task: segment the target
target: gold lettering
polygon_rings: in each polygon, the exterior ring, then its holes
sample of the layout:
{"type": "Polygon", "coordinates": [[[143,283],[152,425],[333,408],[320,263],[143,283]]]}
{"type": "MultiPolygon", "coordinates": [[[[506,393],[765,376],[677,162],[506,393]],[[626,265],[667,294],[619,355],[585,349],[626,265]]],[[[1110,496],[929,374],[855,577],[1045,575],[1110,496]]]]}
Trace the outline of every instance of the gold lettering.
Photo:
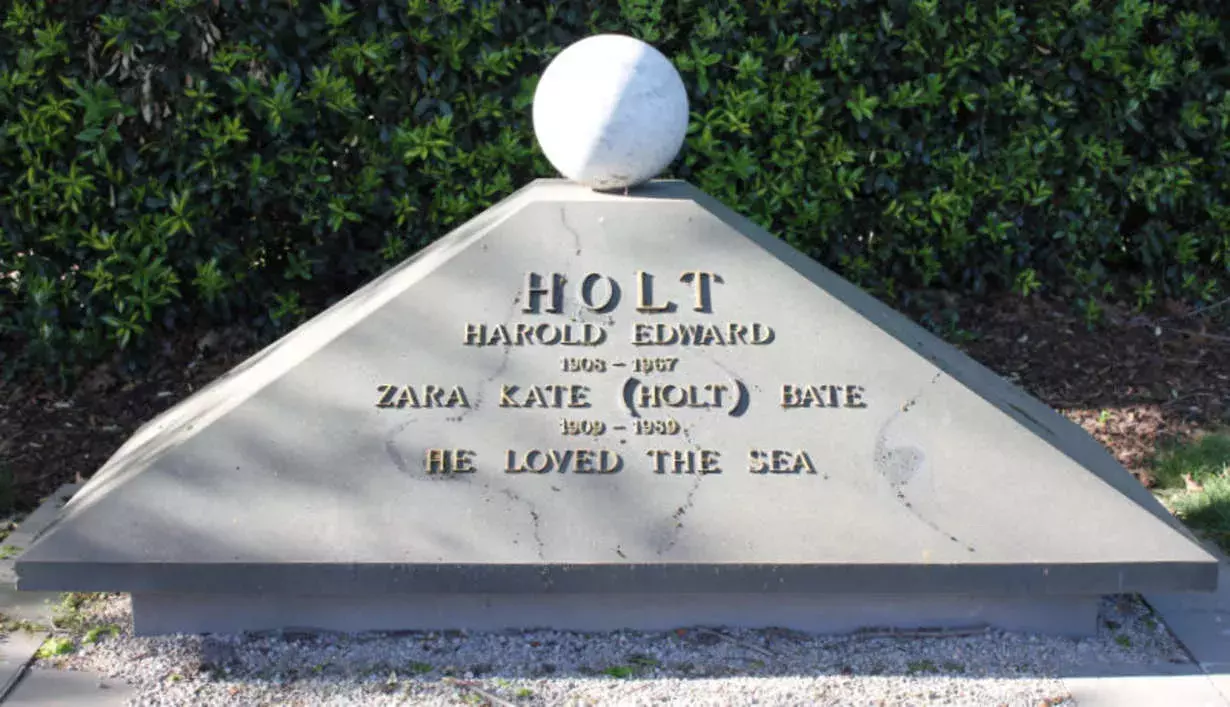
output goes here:
{"type": "Polygon", "coordinates": [[[787,450],[776,449],[772,450],[749,450],[749,472],[757,474],[773,473],[778,474],[797,474],[801,473],[816,474],[817,472],[809,454],[803,450],[795,452],[787,450]]]}
{"type": "Polygon", "coordinates": [[[540,386],[530,386],[526,397],[521,406],[522,407],[549,407],[545,394],[540,386]]]}
{"type": "Polygon", "coordinates": [[[559,342],[562,336],[560,328],[554,325],[545,323],[538,326],[534,331],[534,336],[541,344],[548,345],[553,345],[559,342]]]}
{"type": "Polygon", "coordinates": [[[447,400],[445,406],[449,408],[458,407],[470,408],[470,404],[462,387],[458,386],[454,386],[450,392],[447,400]]]}
{"type": "Polygon", "coordinates": [[[737,341],[743,344],[747,344],[748,342],[746,337],[748,332],[748,326],[736,323],[731,323],[727,325],[728,331],[727,338],[732,345],[737,341]]]}
{"type": "Polygon", "coordinates": [[[521,346],[534,343],[533,330],[533,326],[525,323],[517,323],[514,328],[515,330],[515,337],[514,341],[515,345],[521,346]]]}
{"type": "Polygon", "coordinates": [[[482,346],[486,345],[486,326],[482,324],[465,323],[465,336],[464,345],[471,346],[482,346]]]}
{"type": "Polygon", "coordinates": [[[637,391],[639,407],[703,408],[722,407],[722,393],[730,388],[727,384],[712,384],[679,386],[672,384],[641,384],[637,391]]]}
{"type": "Polygon", "coordinates": [[[599,313],[606,313],[615,307],[618,302],[619,290],[618,284],[611,278],[592,271],[586,275],[582,282],[580,296],[583,303],[592,310],[599,313]],[[593,302],[593,288],[600,280],[605,280],[607,284],[607,296],[601,305],[593,302]]]}
{"type": "Polygon", "coordinates": [[[674,305],[669,301],[662,305],[655,305],[652,303],[653,295],[653,275],[644,271],[637,271],[638,287],[637,285],[638,294],[637,305],[636,309],[641,312],[651,313],[656,312],[668,312],[673,311],[674,305]]]}
{"type": "Polygon", "coordinates": [[[680,278],[682,282],[693,282],[695,292],[695,301],[694,310],[698,312],[711,312],[711,290],[710,283],[720,283],[724,282],[715,272],[692,270],[683,272],[680,278]]]}
{"type": "Polygon", "coordinates": [[[807,408],[816,407],[821,408],[826,407],[823,392],[831,387],[826,385],[816,386],[812,385],[800,386],[787,384],[783,385],[782,408],[807,408]]]}
{"type": "Polygon", "coordinates": [[[568,407],[573,408],[587,408],[591,405],[587,400],[588,387],[583,385],[571,385],[569,388],[569,396],[568,407]]]}
{"type": "Polygon", "coordinates": [[[575,473],[593,473],[593,453],[591,450],[579,449],[575,451],[574,460],[574,469],[575,473]]]}
{"type": "Polygon", "coordinates": [[[465,449],[427,449],[425,455],[425,471],[429,474],[474,473],[473,459],[475,452],[465,449]]]}
{"type": "Polygon", "coordinates": [[[385,384],[378,385],[378,390],[382,395],[380,399],[376,402],[376,407],[381,408],[388,408],[394,405],[393,400],[398,390],[398,386],[385,384]]]}
{"type": "Polygon", "coordinates": [[[755,345],[763,345],[771,343],[775,338],[775,332],[771,327],[758,323],[751,324],[752,334],[752,339],[751,343],[755,345]]]}
{"type": "Polygon", "coordinates": [[[525,313],[539,313],[540,297],[547,296],[550,302],[546,311],[552,313],[560,313],[562,309],[562,290],[565,280],[563,275],[553,272],[550,277],[550,282],[549,286],[543,286],[541,274],[530,272],[526,274],[526,306],[521,310],[525,313]]]}
{"type": "Polygon", "coordinates": [[[775,331],[769,326],[759,323],[753,323],[749,325],[739,323],[711,324],[648,322],[634,322],[631,339],[633,344],[643,346],[649,345],[660,346],[680,345],[685,346],[711,346],[764,345],[772,343],[775,339],[775,331]]]}
{"type": "Polygon", "coordinates": [[[807,452],[801,450],[796,454],[795,465],[795,472],[804,471],[810,474],[816,474],[817,472],[807,452]]]}
{"type": "Polygon", "coordinates": [[[460,407],[469,408],[470,404],[464,389],[460,386],[445,387],[427,384],[423,386],[421,391],[414,385],[399,386],[395,385],[382,385],[377,388],[384,394],[375,406],[383,408],[447,408],[460,407]]]}
{"type": "Polygon", "coordinates": [[[757,474],[765,474],[768,470],[768,466],[763,457],[761,450],[749,450],[749,472],[757,474]]]}
{"type": "Polygon", "coordinates": [[[648,323],[640,322],[634,323],[632,342],[635,345],[644,345],[653,343],[650,338],[653,332],[653,325],[648,323]]]}
{"type": "Polygon", "coordinates": [[[607,450],[580,449],[570,450],[556,450],[530,449],[520,458],[516,450],[506,450],[505,473],[513,474],[526,473],[544,474],[548,473],[605,474],[618,473],[622,467],[622,457],[617,453],[607,450]]]}
{"type": "Polygon", "coordinates": [[[550,469],[551,457],[540,449],[531,449],[526,455],[525,469],[533,473],[545,473],[550,469]],[[535,461],[540,461],[540,463],[535,463],[535,461]]]}
{"type": "Polygon", "coordinates": [[[501,386],[500,407],[531,408],[587,408],[592,407],[587,397],[590,390],[589,386],[578,384],[565,385],[561,384],[549,384],[541,386],[532,385],[526,387],[524,397],[519,399],[517,396],[521,386],[505,384],[501,386]]]}
{"type": "Polygon", "coordinates": [[[487,343],[488,346],[508,345],[512,345],[513,341],[507,329],[504,325],[496,325],[492,330],[492,334],[487,343]]]}
{"type": "Polygon", "coordinates": [[[647,450],[646,454],[651,458],[653,465],[653,474],[716,474],[721,473],[719,462],[720,453],[715,450],[700,450],[699,452],[690,450],[647,450]]]}

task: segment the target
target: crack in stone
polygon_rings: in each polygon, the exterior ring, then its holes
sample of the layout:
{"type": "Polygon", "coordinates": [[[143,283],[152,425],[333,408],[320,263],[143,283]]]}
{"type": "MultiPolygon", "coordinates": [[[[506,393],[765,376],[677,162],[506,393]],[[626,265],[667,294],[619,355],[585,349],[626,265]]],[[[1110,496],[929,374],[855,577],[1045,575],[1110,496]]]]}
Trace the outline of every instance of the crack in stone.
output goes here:
{"type": "MultiPolygon", "coordinates": [[[[535,544],[535,548],[537,556],[540,561],[545,562],[545,546],[541,536],[541,529],[540,516],[534,504],[530,501],[525,499],[515,492],[508,489],[501,489],[501,493],[511,500],[518,503],[522,504],[527,508],[531,518],[533,531],[532,533],[535,544]]],[[[544,575],[544,578],[549,582],[549,575],[544,575]]]]}
{"type": "Polygon", "coordinates": [[[656,551],[659,557],[670,550],[677,544],[679,535],[684,525],[681,521],[694,505],[694,498],[703,477],[702,475],[697,475],[690,488],[683,503],[672,513],[671,518],[673,525],[670,529],[670,538],[656,551]]]}
{"type": "Polygon", "coordinates": [[[392,438],[385,441],[385,450],[386,454],[390,459],[395,467],[401,472],[407,474],[411,473],[407,464],[393,443],[392,438]]]}
{"type": "MultiPolygon", "coordinates": [[[[900,411],[903,413],[907,412],[915,406],[923,393],[919,391],[919,393],[908,399],[901,406],[900,411]]],[[[928,384],[928,387],[937,383],[944,373],[940,372],[937,372],[928,384]]]]}
{"type": "Polygon", "coordinates": [[[568,224],[566,218],[566,207],[561,204],[560,211],[560,217],[562,226],[574,237],[575,255],[580,256],[582,253],[581,240],[579,232],[568,224]]]}
{"type": "MultiPolygon", "coordinates": [[[[909,399],[881,427],[877,435],[873,455],[873,468],[888,484],[898,502],[920,522],[957,544],[965,544],[967,551],[972,553],[977,551],[972,545],[967,544],[918,511],[904,489],[922,468],[925,456],[922,450],[912,446],[888,447],[888,429],[894,422],[913,408],[925,393],[924,389],[909,399]]],[[[926,387],[930,387],[939,381],[943,374],[940,372],[935,374],[926,387]]]]}
{"type": "MultiPolygon", "coordinates": [[[[494,382],[496,378],[503,374],[507,368],[510,360],[512,347],[511,343],[504,343],[502,347],[502,356],[499,364],[491,374],[483,380],[487,383],[494,382]]],[[[447,418],[448,421],[460,423],[470,414],[480,409],[484,399],[484,393],[481,386],[474,394],[471,406],[456,416],[447,418]]],[[[505,327],[511,325],[517,306],[521,300],[521,296],[517,295],[513,298],[510,309],[502,321],[505,327]]]]}
{"type": "Polygon", "coordinates": [[[696,442],[692,437],[690,428],[685,427],[681,427],[682,434],[688,444],[692,446],[698,451],[703,451],[702,445],[696,442]]]}

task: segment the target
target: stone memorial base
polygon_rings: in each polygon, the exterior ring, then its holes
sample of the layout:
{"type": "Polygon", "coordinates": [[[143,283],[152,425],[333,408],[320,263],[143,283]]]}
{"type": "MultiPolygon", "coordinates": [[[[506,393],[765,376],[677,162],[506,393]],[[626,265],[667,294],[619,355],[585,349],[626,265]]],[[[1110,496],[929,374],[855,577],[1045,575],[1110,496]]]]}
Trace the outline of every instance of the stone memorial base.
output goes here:
{"type": "Polygon", "coordinates": [[[908,628],[954,628],[985,625],[1006,630],[1089,637],[1095,633],[1099,598],[1088,596],[941,596],[786,594],[429,594],[331,597],[270,594],[175,594],[133,594],[132,599],[135,633],[142,635],[216,633],[289,629],[338,632],[463,629],[481,631],[539,628],[582,631],[644,630],[661,631],[690,626],[745,628],[782,628],[819,633],[845,633],[871,627],[908,628]]]}
{"type": "Polygon", "coordinates": [[[555,180],[541,180],[494,206],[146,425],[99,470],[15,564],[22,590],[126,592],[134,596],[136,630],[144,634],[285,629],[669,629],[688,626],[783,627],[817,632],[989,625],[1045,633],[1090,634],[1101,595],[1209,591],[1216,587],[1218,561],[1084,430],[771,234],[684,182],[653,182],[627,195],[603,194],[555,180]]]}

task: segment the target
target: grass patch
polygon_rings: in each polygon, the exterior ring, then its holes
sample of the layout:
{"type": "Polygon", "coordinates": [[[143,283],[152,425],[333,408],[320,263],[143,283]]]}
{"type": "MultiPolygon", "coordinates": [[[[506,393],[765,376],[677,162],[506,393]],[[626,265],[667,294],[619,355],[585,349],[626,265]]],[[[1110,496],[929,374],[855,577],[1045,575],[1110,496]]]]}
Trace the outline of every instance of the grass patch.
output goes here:
{"type": "Polygon", "coordinates": [[[106,636],[115,636],[119,634],[119,627],[113,624],[96,626],[89,629],[86,633],[83,639],[83,643],[88,644],[92,644],[97,642],[106,636]]]}
{"type": "Polygon", "coordinates": [[[423,662],[412,662],[407,666],[409,673],[416,675],[420,675],[432,672],[434,668],[431,664],[423,662]]]}
{"type": "Polygon", "coordinates": [[[53,609],[52,616],[52,625],[58,629],[73,631],[82,631],[86,629],[86,619],[82,610],[90,602],[103,597],[101,593],[70,592],[62,595],[60,604],[53,609]]]}
{"type": "Polygon", "coordinates": [[[20,630],[29,633],[35,633],[47,631],[49,627],[26,620],[13,618],[0,614],[0,631],[7,633],[20,630]]]}
{"type": "Polygon", "coordinates": [[[940,673],[939,668],[931,660],[920,660],[907,663],[907,673],[911,675],[933,673],[940,673]]]}
{"type": "Polygon", "coordinates": [[[73,641],[65,637],[53,637],[46,640],[40,647],[35,654],[36,658],[42,659],[46,659],[71,653],[75,650],[75,645],[73,641]]]}
{"type": "Polygon", "coordinates": [[[660,662],[651,656],[637,653],[633,653],[626,656],[628,664],[611,666],[599,671],[604,675],[620,679],[626,679],[640,675],[660,666],[660,662]]]}
{"type": "Polygon", "coordinates": [[[1230,552],[1230,434],[1220,432],[1207,434],[1193,441],[1164,448],[1155,460],[1153,474],[1159,485],[1158,496],[1172,513],[1196,532],[1215,542],[1224,552],[1230,552]]]}

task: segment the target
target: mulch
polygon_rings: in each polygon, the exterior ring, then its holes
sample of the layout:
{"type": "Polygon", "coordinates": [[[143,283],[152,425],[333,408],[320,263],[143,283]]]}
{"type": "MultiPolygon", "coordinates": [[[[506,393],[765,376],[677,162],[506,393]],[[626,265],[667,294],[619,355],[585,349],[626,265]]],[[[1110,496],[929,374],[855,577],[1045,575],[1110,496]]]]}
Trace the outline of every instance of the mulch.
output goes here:
{"type": "MultiPolygon", "coordinates": [[[[1109,306],[1104,321],[1092,330],[1064,302],[1007,295],[984,300],[947,297],[945,306],[958,313],[961,330],[953,330],[948,337],[971,356],[1066,415],[1106,446],[1143,484],[1152,485],[1148,464],[1160,441],[1187,438],[1206,430],[1230,425],[1230,329],[1225,323],[1230,306],[1202,311],[1171,305],[1150,317],[1109,306]]],[[[188,333],[166,341],[156,364],[139,374],[127,373],[116,364],[102,364],[84,376],[74,391],[67,394],[38,382],[17,380],[0,389],[0,469],[11,472],[19,509],[32,508],[62,483],[88,478],[139,426],[255,353],[262,344],[241,328],[188,333]]],[[[927,313],[922,309],[909,313],[917,319],[927,313]]]]}

